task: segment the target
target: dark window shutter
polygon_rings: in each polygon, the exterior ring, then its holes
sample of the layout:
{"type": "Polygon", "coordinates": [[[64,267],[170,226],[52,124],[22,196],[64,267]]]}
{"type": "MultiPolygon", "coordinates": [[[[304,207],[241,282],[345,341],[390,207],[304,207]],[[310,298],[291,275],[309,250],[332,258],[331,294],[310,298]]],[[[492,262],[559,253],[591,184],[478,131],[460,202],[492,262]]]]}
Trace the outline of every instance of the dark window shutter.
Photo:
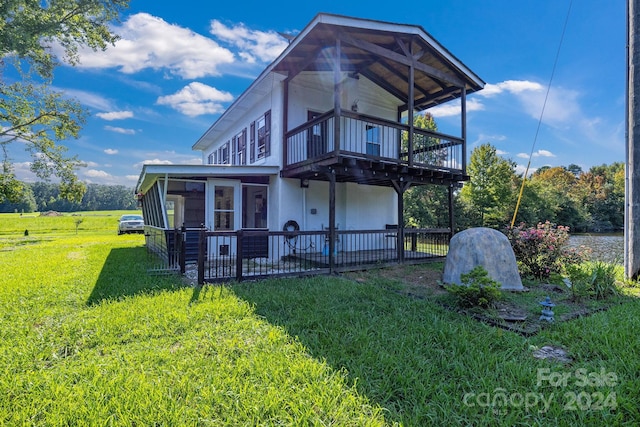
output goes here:
{"type": "Polygon", "coordinates": [[[237,137],[234,136],[232,139],[231,146],[231,160],[230,164],[236,165],[236,155],[237,149],[236,147],[238,142],[237,137]]]}
{"type": "Polygon", "coordinates": [[[244,128],[242,134],[240,151],[242,154],[241,159],[242,165],[246,165],[246,148],[247,134],[247,130],[248,129],[244,128]]]}
{"type": "Polygon", "coordinates": [[[252,121],[250,127],[250,146],[249,148],[250,152],[250,163],[254,163],[255,161],[255,121],[252,121]]]}
{"type": "Polygon", "coordinates": [[[271,112],[270,110],[265,113],[265,157],[268,157],[270,154],[270,145],[271,137],[270,133],[271,127],[271,112]]]}

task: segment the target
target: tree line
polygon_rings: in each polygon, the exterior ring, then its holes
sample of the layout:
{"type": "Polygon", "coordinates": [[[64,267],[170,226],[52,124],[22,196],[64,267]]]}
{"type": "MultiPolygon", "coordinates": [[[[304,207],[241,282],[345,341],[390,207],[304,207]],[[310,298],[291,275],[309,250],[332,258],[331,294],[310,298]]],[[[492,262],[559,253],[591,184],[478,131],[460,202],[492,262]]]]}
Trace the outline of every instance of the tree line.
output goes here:
{"type": "Polygon", "coordinates": [[[14,203],[5,198],[0,204],[0,213],[15,212],[23,213],[51,211],[67,212],[108,210],[128,210],[137,208],[137,201],[134,195],[134,189],[120,185],[88,184],[81,200],[69,200],[63,193],[59,184],[42,182],[34,183],[21,183],[22,193],[14,203]]]}
{"type": "MultiPolygon", "coordinates": [[[[454,192],[454,214],[455,228],[459,230],[471,227],[483,226],[501,229],[511,224],[518,204],[514,225],[525,223],[531,225],[546,221],[570,227],[570,231],[585,232],[602,232],[621,231],[624,225],[625,176],[624,163],[618,162],[608,165],[593,166],[587,171],[574,164],[552,167],[546,166],[538,169],[526,179],[523,187],[523,175],[516,173],[516,163],[499,155],[495,147],[488,143],[477,147],[472,151],[467,169],[470,179],[459,189],[454,192]]],[[[421,227],[448,227],[448,188],[438,186],[420,186],[410,188],[405,195],[405,211],[406,225],[421,227]]]]}

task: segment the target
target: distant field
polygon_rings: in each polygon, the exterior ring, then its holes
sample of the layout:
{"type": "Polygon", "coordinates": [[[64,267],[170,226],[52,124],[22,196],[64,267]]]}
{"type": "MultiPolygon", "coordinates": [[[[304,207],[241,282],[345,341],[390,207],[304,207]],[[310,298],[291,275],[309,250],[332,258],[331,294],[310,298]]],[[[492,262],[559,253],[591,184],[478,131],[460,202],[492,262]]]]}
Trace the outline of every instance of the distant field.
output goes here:
{"type": "Polygon", "coordinates": [[[97,211],[62,213],[58,216],[48,216],[37,213],[20,214],[12,213],[0,213],[0,238],[12,236],[24,236],[26,231],[28,231],[29,236],[33,236],[75,234],[77,229],[78,233],[102,233],[112,231],[116,233],[118,221],[119,217],[124,214],[141,213],[140,211],[123,210],[125,211],[97,211]]]}

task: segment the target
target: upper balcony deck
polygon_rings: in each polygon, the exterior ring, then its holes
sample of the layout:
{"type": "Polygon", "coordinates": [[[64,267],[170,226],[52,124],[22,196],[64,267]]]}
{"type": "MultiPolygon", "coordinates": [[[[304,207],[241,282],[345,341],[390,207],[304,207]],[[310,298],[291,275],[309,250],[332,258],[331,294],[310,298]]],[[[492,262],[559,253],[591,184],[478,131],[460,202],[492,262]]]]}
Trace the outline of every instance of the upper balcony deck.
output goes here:
{"type": "Polygon", "coordinates": [[[445,185],[459,182],[467,179],[465,168],[464,139],[418,128],[413,128],[413,137],[409,125],[355,113],[347,110],[341,110],[339,116],[332,110],[287,132],[285,136],[284,165],[281,176],[290,178],[311,179],[325,179],[325,173],[334,173],[338,182],[355,182],[373,185],[390,185],[393,180],[418,184],[429,183],[445,185]]]}

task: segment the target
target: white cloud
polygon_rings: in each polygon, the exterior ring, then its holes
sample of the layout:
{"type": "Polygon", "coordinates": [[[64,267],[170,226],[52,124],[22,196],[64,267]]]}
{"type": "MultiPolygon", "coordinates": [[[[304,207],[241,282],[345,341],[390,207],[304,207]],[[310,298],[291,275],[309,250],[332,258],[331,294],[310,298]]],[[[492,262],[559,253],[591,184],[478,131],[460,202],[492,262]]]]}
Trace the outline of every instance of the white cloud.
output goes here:
{"type": "MultiPolygon", "coordinates": [[[[439,118],[460,115],[461,112],[460,99],[441,105],[436,106],[429,109],[427,111],[432,114],[434,118],[439,118]]],[[[467,106],[467,112],[478,111],[484,110],[484,106],[478,99],[473,98],[471,99],[467,99],[466,108],[467,106]]]]}
{"type": "Polygon", "coordinates": [[[508,154],[508,152],[498,149],[496,149],[496,154],[500,156],[503,156],[508,154]]]}
{"type": "MultiPolygon", "coordinates": [[[[540,149],[535,152],[531,153],[531,157],[535,158],[542,157],[556,157],[556,155],[549,151],[540,149]]],[[[526,153],[518,153],[516,157],[525,159],[529,159],[530,155],[530,154],[526,153]]]]}
{"type": "Polygon", "coordinates": [[[536,82],[528,81],[508,80],[495,84],[486,84],[483,90],[477,92],[477,95],[488,97],[492,97],[498,94],[505,92],[513,94],[520,94],[524,92],[535,92],[544,90],[544,86],[536,82]]]}
{"type": "Polygon", "coordinates": [[[108,121],[125,119],[134,117],[133,116],[133,112],[129,111],[112,111],[114,112],[101,113],[97,113],[96,116],[100,118],[108,121]]]}
{"type": "Polygon", "coordinates": [[[118,127],[109,126],[105,126],[104,128],[105,130],[117,133],[128,135],[135,135],[136,131],[133,129],[129,129],[118,127]]]}
{"type": "Polygon", "coordinates": [[[146,69],[160,70],[165,68],[170,74],[189,79],[193,79],[208,76],[216,76],[220,74],[218,68],[222,65],[234,63],[234,54],[211,39],[174,24],[170,24],[158,17],[145,13],[139,13],[130,16],[121,26],[116,27],[112,30],[121,37],[116,44],[105,51],[94,51],[87,49],[80,51],[80,63],[77,67],[92,68],[119,68],[123,73],[130,74],[146,69]]]}
{"type": "Polygon", "coordinates": [[[526,165],[522,165],[518,164],[515,169],[515,173],[518,175],[524,175],[526,171],[527,177],[531,177],[531,175],[538,169],[536,168],[532,168],[530,167],[528,171],[526,165]]]}
{"type": "Polygon", "coordinates": [[[179,91],[172,95],[161,96],[157,100],[157,104],[162,105],[166,105],[188,116],[197,116],[205,114],[216,114],[224,111],[223,102],[229,102],[233,100],[233,96],[227,92],[223,92],[210,86],[197,82],[192,82],[179,91]]]}
{"type": "Polygon", "coordinates": [[[579,92],[559,87],[552,87],[548,94],[545,86],[536,82],[525,80],[508,80],[495,84],[487,84],[483,90],[479,91],[476,95],[488,98],[492,98],[498,95],[510,95],[515,96],[527,115],[534,119],[539,120],[544,107],[543,123],[556,127],[560,127],[584,119],[578,100],[579,92]]]}
{"type": "Polygon", "coordinates": [[[287,47],[288,43],[285,39],[273,31],[266,32],[249,29],[242,23],[229,27],[217,20],[211,20],[210,33],[217,38],[231,44],[236,48],[240,49],[239,56],[249,63],[252,64],[258,61],[263,62],[271,62],[287,47]]]}
{"type": "Polygon", "coordinates": [[[75,89],[70,89],[66,88],[61,90],[69,97],[75,98],[82,104],[86,106],[100,110],[107,111],[113,109],[112,101],[94,93],[75,89]]]}
{"type": "Polygon", "coordinates": [[[99,164],[95,162],[91,161],[84,161],[85,167],[89,167],[94,168],[99,166],[99,164]]]}
{"type": "Polygon", "coordinates": [[[109,155],[113,155],[118,154],[119,151],[116,149],[105,149],[104,152],[105,153],[109,155]]]}
{"type": "Polygon", "coordinates": [[[533,157],[556,157],[553,153],[547,150],[538,150],[538,151],[533,153],[533,157]]]}
{"type": "Polygon", "coordinates": [[[157,158],[153,159],[148,159],[141,162],[135,164],[133,168],[141,169],[143,165],[147,164],[148,165],[169,165],[173,164],[173,162],[169,160],[164,160],[157,158]]]}
{"type": "Polygon", "coordinates": [[[98,178],[107,179],[112,177],[112,175],[104,171],[100,170],[93,169],[89,169],[89,170],[84,171],[83,175],[90,178],[98,178]]]}

